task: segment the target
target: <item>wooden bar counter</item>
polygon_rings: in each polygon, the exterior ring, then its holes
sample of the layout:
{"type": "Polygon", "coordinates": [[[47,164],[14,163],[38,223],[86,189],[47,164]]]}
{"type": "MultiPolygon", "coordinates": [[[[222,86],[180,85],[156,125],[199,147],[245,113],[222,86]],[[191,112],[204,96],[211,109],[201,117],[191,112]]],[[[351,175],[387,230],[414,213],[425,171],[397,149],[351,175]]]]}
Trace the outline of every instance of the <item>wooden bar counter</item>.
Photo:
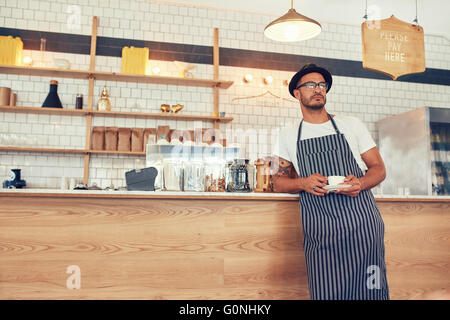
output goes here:
{"type": "MultiPolygon", "coordinates": [[[[258,194],[147,192],[28,190],[2,190],[0,196],[0,299],[309,299],[298,200],[298,196],[287,194],[258,194]],[[70,266],[78,266],[80,273],[80,289],[69,289],[68,283],[73,271],[70,266]]],[[[450,197],[406,197],[400,198],[378,197],[377,201],[386,226],[385,242],[388,279],[392,299],[419,298],[422,294],[450,287],[450,197]]]]}

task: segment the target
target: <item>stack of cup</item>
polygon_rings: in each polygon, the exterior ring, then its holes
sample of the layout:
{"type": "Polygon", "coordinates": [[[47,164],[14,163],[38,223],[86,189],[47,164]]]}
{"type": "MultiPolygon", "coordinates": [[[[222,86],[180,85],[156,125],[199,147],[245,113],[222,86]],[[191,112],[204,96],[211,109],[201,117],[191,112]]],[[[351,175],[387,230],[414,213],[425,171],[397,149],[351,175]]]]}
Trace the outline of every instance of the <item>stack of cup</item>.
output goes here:
{"type": "Polygon", "coordinates": [[[0,87],[0,106],[14,106],[16,105],[17,95],[16,93],[11,92],[11,89],[7,87],[0,87]]]}
{"type": "Polygon", "coordinates": [[[11,89],[7,87],[0,87],[0,106],[8,106],[10,105],[10,101],[11,89]]]}

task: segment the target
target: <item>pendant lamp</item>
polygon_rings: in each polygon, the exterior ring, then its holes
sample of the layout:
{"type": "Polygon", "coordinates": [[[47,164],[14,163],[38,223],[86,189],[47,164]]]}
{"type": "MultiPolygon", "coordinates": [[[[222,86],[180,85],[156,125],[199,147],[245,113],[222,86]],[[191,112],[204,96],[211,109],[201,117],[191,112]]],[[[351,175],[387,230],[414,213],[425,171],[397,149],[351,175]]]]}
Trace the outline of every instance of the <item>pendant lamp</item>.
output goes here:
{"type": "Polygon", "coordinates": [[[297,13],[293,7],[293,0],[291,0],[291,9],[284,15],[268,24],[264,31],[265,36],[275,41],[286,42],[292,42],[306,40],[317,36],[321,31],[321,26],[319,22],[297,13]]]}

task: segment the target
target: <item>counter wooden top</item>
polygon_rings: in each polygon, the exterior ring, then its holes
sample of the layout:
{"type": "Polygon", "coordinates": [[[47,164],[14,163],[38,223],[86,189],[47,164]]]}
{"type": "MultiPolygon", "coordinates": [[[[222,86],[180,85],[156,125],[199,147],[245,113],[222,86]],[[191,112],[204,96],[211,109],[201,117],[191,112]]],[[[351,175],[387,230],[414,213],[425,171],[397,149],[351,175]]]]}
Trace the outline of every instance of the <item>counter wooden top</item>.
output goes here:
{"type": "MultiPolygon", "coordinates": [[[[258,192],[246,193],[214,192],[186,192],[164,191],[124,191],[86,190],[69,190],[47,189],[4,189],[0,191],[0,197],[47,197],[70,198],[111,198],[118,199],[122,198],[127,199],[166,199],[193,200],[197,199],[208,200],[261,200],[284,201],[298,201],[299,196],[297,194],[279,193],[256,193],[258,192]]],[[[412,195],[408,196],[390,195],[375,195],[375,199],[379,202],[450,202],[450,196],[416,196],[412,195]]]]}

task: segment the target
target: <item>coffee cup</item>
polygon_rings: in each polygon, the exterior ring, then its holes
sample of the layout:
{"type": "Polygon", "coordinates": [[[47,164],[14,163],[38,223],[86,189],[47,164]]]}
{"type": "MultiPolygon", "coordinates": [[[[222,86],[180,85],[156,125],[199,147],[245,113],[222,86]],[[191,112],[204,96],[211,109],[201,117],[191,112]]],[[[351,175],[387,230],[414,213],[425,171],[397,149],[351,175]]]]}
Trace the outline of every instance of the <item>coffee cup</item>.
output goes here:
{"type": "Polygon", "coordinates": [[[343,183],[345,178],[344,176],[329,176],[328,179],[328,184],[331,185],[337,185],[343,183]]]}
{"type": "Polygon", "coordinates": [[[0,106],[8,106],[10,105],[10,101],[11,89],[7,87],[0,87],[0,106]]]}

